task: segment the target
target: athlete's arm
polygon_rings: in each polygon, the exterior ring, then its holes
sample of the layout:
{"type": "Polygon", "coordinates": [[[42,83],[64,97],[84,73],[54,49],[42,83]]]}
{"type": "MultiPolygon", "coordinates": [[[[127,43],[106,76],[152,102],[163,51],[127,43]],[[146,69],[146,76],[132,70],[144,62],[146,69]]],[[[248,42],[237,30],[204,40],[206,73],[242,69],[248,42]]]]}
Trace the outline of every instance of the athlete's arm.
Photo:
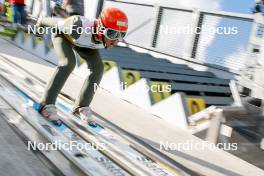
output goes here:
{"type": "Polygon", "coordinates": [[[70,4],[70,0],[64,0],[63,3],[62,8],[65,9],[66,9],[66,6],[70,4]]]}
{"type": "Polygon", "coordinates": [[[65,34],[69,35],[70,36],[74,39],[78,39],[80,36],[80,34],[78,34],[78,28],[81,28],[82,26],[82,22],[79,16],[72,16],[67,18],[62,21],[58,22],[58,26],[59,30],[60,30],[65,34]]]}
{"type": "Polygon", "coordinates": [[[53,27],[57,28],[60,32],[68,35],[74,39],[75,39],[79,38],[80,34],[78,34],[78,28],[82,27],[82,22],[79,16],[72,16],[65,19],[60,18],[48,17],[43,17],[40,22],[41,27],[42,26],[53,27]]]}

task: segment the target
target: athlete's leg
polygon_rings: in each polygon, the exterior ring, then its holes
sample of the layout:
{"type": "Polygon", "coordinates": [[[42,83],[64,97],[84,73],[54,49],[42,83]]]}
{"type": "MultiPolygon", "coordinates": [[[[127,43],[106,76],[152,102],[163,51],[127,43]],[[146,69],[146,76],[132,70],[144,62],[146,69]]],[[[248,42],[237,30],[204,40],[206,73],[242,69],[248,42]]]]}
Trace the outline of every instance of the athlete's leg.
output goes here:
{"type": "Polygon", "coordinates": [[[74,48],[79,54],[87,63],[88,67],[89,68],[91,73],[85,81],[83,86],[77,99],[75,103],[75,108],[84,107],[89,106],[92,100],[95,93],[95,85],[100,83],[103,73],[104,67],[98,50],[85,48],[74,48]]]}
{"type": "Polygon", "coordinates": [[[18,14],[17,18],[17,22],[20,24],[24,25],[25,23],[25,6],[23,5],[17,4],[17,12],[18,12],[17,16],[18,14]]]}
{"type": "Polygon", "coordinates": [[[75,68],[76,62],[75,56],[71,45],[64,35],[58,34],[57,34],[52,37],[53,45],[59,61],[58,66],[55,71],[51,79],[47,85],[46,89],[41,102],[42,105],[55,104],[56,99],[58,95],[66,81],[70,74],[73,70],[75,68]]]}
{"type": "Polygon", "coordinates": [[[18,18],[17,20],[18,16],[18,6],[15,4],[13,4],[12,6],[11,4],[12,12],[13,23],[17,23],[18,18]]]}

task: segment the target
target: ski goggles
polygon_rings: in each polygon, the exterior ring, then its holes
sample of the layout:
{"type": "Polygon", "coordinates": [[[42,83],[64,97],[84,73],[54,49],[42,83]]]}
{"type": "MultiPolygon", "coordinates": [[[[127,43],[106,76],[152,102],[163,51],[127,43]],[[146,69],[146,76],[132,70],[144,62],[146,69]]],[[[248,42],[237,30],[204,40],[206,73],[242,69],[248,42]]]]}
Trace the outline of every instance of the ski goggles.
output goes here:
{"type": "Polygon", "coordinates": [[[110,40],[119,40],[119,41],[123,40],[124,36],[125,38],[126,33],[127,32],[115,30],[110,28],[105,28],[100,18],[99,22],[100,24],[103,28],[103,35],[110,40]]]}
{"type": "Polygon", "coordinates": [[[120,41],[125,37],[126,33],[127,32],[119,31],[111,29],[107,28],[109,29],[104,29],[103,34],[105,37],[111,40],[118,40],[120,41]]]}

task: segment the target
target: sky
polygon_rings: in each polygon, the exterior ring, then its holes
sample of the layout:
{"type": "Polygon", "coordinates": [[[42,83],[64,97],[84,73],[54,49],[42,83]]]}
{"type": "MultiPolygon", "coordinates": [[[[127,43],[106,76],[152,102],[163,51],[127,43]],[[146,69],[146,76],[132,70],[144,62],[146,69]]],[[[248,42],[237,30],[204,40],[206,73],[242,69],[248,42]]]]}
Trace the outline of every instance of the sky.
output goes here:
{"type": "MultiPolygon", "coordinates": [[[[204,58],[206,62],[218,64],[236,70],[242,69],[245,64],[247,55],[247,47],[249,39],[249,35],[251,31],[252,23],[248,22],[229,19],[221,19],[218,24],[218,26],[234,26],[238,27],[238,34],[233,36],[224,36],[216,35],[210,45],[206,48],[205,55],[208,57],[204,58]]],[[[220,9],[224,11],[236,12],[241,13],[251,13],[251,9],[254,5],[254,0],[220,0],[220,9]]]]}
{"type": "Polygon", "coordinates": [[[206,9],[209,9],[214,8],[219,5],[221,9],[221,10],[228,11],[246,13],[250,13],[250,8],[255,5],[254,4],[255,0],[210,0],[210,2],[207,0],[130,0],[130,1],[142,3],[158,4],[162,4],[167,5],[173,7],[185,6],[188,7],[195,7],[197,8],[202,7],[206,9]]]}
{"type": "Polygon", "coordinates": [[[252,8],[254,6],[255,0],[222,0],[220,3],[222,10],[227,11],[235,12],[246,13],[250,13],[250,8],[252,8]]]}

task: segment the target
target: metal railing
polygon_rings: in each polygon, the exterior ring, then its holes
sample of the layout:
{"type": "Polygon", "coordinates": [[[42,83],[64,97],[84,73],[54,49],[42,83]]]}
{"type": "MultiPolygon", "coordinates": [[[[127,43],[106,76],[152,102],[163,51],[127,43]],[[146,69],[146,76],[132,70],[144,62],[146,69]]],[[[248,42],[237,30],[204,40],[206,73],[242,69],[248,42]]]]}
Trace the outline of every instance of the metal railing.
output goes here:
{"type": "Polygon", "coordinates": [[[199,9],[175,8],[167,6],[161,6],[154,4],[148,4],[129,2],[125,0],[104,0],[104,6],[115,6],[125,10],[129,18],[129,29],[126,39],[127,44],[138,46],[165,54],[193,62],[210,66],[214,65],[219,66],[223,66],[229,70],[235,72],[243,69],[244,61],[247,56],[247,50],[248,40],[250,35],[253,18],[253,14],[247,14],[219,11],[214,11],[199,9]],[[204,28],[199,28],[205,25],[217,29],[220,27],[230,27],[230,24],[234,24],[234,26],[238,26],[238,34],[225,36],[208,34],[204,28]],[[198,29],[197,32],[189,34],[182,34],[173,33],[173,30],[177,30],[176,28],[192,30],[198,29]],[[221,52],[219,52],[219,47],[221,47],[221,52]],[[235,57],[239,54],[240,57],[235,57]]]}
{"type": "Polygon", "coordinates": [[[263,116],[263,103],[264,102],[259,99],[250,98],[249,100],[245,99],[244,98],[243,102],[238,91],[237,85],[235,81],[231,81],[230,83],[230,87],[233,96],[234,102],[232,106],[222,106],[224,107],[216,106],[211,106],[193,115],[188,117],[188,121],[189,121],[191,126],[195,127],[200,125],[202,127],[192,130],[192,134],[199,132],[206,129],[206,133],[205,140],[211,142],[215,144],[217,143],[221,132],[221,129],[223,122],[228,121],[229,118],[233,118],[237,116],[242,120],[245,116],[246,117],[252,116],[253,118],[257,116],[263,116]],[[198,123],[203,120],[203,122],[205,119],[207,123],[203,123],[203,126],[198,123]]]}

